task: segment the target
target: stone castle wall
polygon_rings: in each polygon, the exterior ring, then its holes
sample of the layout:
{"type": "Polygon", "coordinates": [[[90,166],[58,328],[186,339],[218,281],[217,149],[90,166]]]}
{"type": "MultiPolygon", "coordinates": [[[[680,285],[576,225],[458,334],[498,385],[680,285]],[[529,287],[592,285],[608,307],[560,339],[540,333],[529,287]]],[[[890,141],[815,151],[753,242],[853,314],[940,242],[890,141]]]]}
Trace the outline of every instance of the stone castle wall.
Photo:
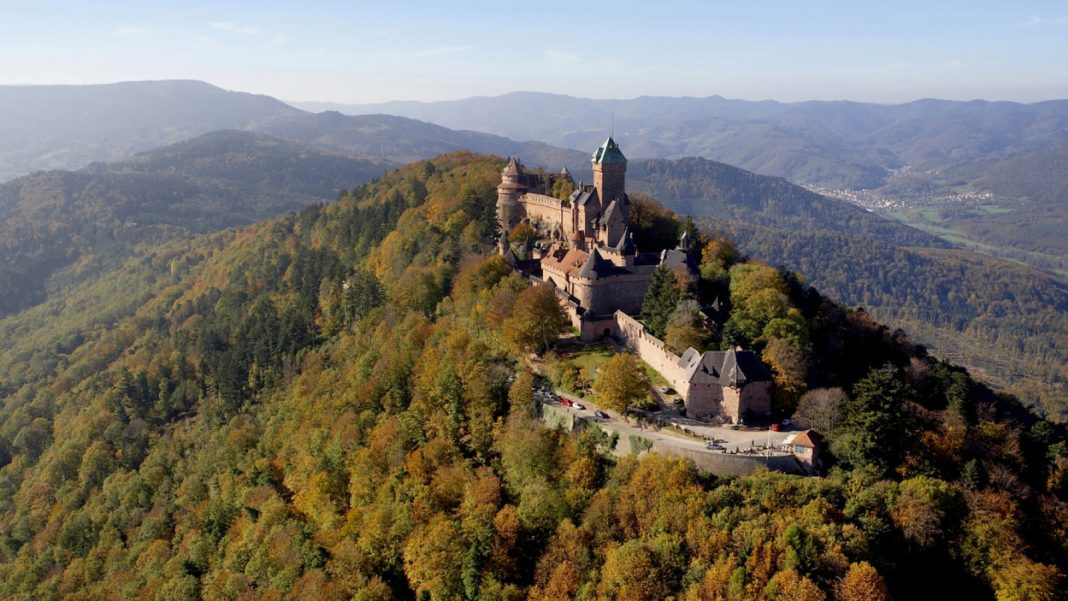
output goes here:
{"type": "Polygon", "coordinates": [[[574,223],[571,207],[564,207],[558,199],[542,195],[532,194],[525,194],[519,198],[518,203],[522,208],[522,213],[532,221],[539,221],[547,225],[549,230],[553,229],[559,224],[563,233],[569,237],[574,231],[574,223]]]}
{"type": "Polygon", "coordinates": [[[588,306],[596,314],[609,314],[616,310],[620,310],[627,313],[640,313],[650,280],[650,275],[641,272],[624,275],[609,276],[595,280],[587,280],[583,283],[588,290],[589,304],[583,306],[588,306]]]}
{"type": "Polygon", "coordinates": [[[666,344],[651,334],[640,322],[620,310],[613,315],[617,325],[616,335],[643,360],[669,381],[676,390],[685,397],[685,392],[688,387],[684,370],[678,365],[679,357],[666,348],[666,344]]]}
{"type": "MultiPolygon", "coordinates": [[[[686,400],[687,415],[697,417],[708,417],[723,414],[731,418],[731,421],[737,421],[736,417],[731,412],[731,389],[725,388],[717,383],[706,382],[704,383],[684,383],[682,388],[677,388],[686,400]]],[[[734,399],[736,407],[737,393],[734,399]]]]}

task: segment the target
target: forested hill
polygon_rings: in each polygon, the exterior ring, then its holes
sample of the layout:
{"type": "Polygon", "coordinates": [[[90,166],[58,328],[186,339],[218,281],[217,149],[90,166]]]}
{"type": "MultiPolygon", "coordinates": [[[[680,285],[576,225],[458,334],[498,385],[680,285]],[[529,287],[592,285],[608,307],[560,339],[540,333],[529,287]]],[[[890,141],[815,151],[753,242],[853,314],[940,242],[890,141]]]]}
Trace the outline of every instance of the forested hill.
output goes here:
{"type": "Polygon", "coordinates": [[[826,432],[836,466],[825,479],[766,473],[723,479],[696,472],[692,464],[658,455],[612,458],[606,452],[613,442],[596,429],[574,434],[545,429],[533,420],[528,337],[559,309],[550,290],[531,286],[492,254],[495,192],[502,160],[456,153],[411,165],[348,193],[339,202],[282,215],[250,227],[142,248],[124,265],[0,324],[0,596],[11,599],[69,598],[514,599],[834,599],[1057,598],[1068,563],[1068,458],[1062,431],[871,320],[868,314],[839,307],[789,273],[738,260],[725,240],[705,241],[700,287],[725,287],[735,332],[790,332],[790,340],[753,340],[758,347],[789,348],[812,361],[799,363],[802,386],[835,385],[834,426],[826,432]]]}
{"type": "Polygon", "coordinates": [[[288,210],[336,199],[339,191],[375,178],[396,165],[383,161],[336,156],[301,145],[246,132],[222,131],[154,151],[121,163],[97,164],[78,172],[59,171],[41,172],[0,185],[0,289],[0,315],[38,303],[53,289],[107,266],[121,265],[134,245],[251,223],[288,210]]]}
{"type": "Polygon", "coordinates": [[[336,112],[325,112],[316,114],[303,113],[279,118],[252,128],[257,131],[332,151],[355,156],[379,157],[405,163],[452,151],[465,150],[501,156],[520,156],[527,165],[545,167],[558,171],[565,166],[573,170],[589,170],[589,153],[551,146],[540,142],[519,142],[503,137],[472,131],[458,131],[411,119],[386,115],[347,116],[336,112]]]}
{"type": "Polygon", "coordinates": [[[950,180],[974,180],[973,186],[978,190],[989,191],[999,196],[1013,198],[1024,198],[1038,203],[1068,205],[1068,142],[1000,161],[958,168],[947,173],[944,177],[950,180]]]}
{"type": "Polygon", "coordinates": [[[91,162],[126,158],[136,153],[160,147],[215,130],[241,128],[282,115],[302,112],[270,97],[226,91],[202,81],[167,81],[126,82],[106,85],[69,86],[0,86],[0,182],[38,170],[80,168],[91,162]]]}
{"type": "Polygon", "coordinates": [[[257,132],[299,142],[337,154],[405,163],[455,150],[522,156],[531,166],[588,168],[588,154],[535,142],[519,142],[494,135],[469,131],[457,131],[411,119],[382,115],[352,117],[336,113],[310,114],[268,97],[229,91],[199,81],[147,81],[85,86],[0,86],[0,182],[45,169],[79,169],[93,162],[122,160],[141,152],[183,141],[212,131],[234,129],[257,132]]]}
{"type": "Polygon", "coordinates": [[[897,246],[949,247],[948,243],[937,237],[867,211],[848,202],[819,195],[780,178],[761,175],[722,163],[692,157],[678,160],[640,160],[631,162],[627,173],[631,189],[647,191],[672,210],[698,218],[731,219],[764,226],[806,231],[815,230],[865,234],[897,246]]]}
{"type": "MultiPolygon", "coordinates": [[[[649,191],[671,210],[694,216],[704,230],[727,233],[745,253],[805,274],[813,285],[849,305],[866,307],[887,323],[907,329],[914,339],[957,361],[1060,419],[1068,418],[1068,285],[1065,279],[1014,263],[961,249],[952,249],[946,241],[840,200],[819,195],[778,178],[763,176],[703,158],[672,160],[640,160],[631,162],[627,177],[631,188],[649,191]]],[[[1056,227],[1056,220],[1048,224],[1030,224],[1033,229],[1056,227]]]]}
{"type": "Polygon", "coordinates": [[[704,230],[729,235],[745,253],[805,274],[808,282],[846,304],[865,307],[883,321],[905,329],[915,341],[929,345],[935,353],[958,362],[1000,388],[1011,391],[1061,422],[1068,419],[1068,286],[1062,280],[1024,266],[962,250],[897,247],[867,235],[756,226],[746,221],[698,220],[704,230]]]}

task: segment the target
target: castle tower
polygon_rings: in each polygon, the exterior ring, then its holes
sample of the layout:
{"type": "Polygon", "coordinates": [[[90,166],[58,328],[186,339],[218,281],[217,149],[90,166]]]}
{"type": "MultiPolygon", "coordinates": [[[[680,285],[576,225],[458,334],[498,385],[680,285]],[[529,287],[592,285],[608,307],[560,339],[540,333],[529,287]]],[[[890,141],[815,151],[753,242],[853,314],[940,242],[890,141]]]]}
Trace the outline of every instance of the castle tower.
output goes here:
{"type": "Polygon", "coordinates": [[[520,183],[521,168],[516,158],[512,157],[502,172],[502,180],[498,187],[497,212],[498,222],[502,230],[506,231],[518,223],[521,218],[518,198],[527,188],[520,183]]]}
{"type": "Polygon", "coordinates": [[[602,146],[597,149],[592,157],[592,166],[594,178],[594,186],[598,193],[601,211],[605,211],[613,200],[618,200],[618,204],[623,205],[625,197],[625,175],[627,160],[612,137],[609,137],[602,146]]]}

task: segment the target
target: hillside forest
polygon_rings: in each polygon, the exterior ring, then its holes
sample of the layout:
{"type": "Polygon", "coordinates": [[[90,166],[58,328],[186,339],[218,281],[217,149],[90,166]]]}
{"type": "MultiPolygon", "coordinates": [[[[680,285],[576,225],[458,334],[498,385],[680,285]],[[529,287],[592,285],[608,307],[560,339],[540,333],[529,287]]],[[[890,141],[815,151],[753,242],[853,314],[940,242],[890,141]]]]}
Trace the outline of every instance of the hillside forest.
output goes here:
{"type": "MultiPolygon", "coordinates": [[[[746,477],[712,477],[683,460],[656,454],[614,457],[610,439],[595,429],[571,433],[542,427],[535,417],[530,357],[555,360],[528,328],[557,321],[559,309],[493,254],[495,193],[502,159],[454,152],[415,163],[344,193],[338,201],[294,211],[246,227],[133,246],[127,260],[0,321],[0,596],[6,599],[416,599],[420,600],[701,599],[843,600],[954,598],[1044,600],[1061,598],[1068,559],[1068,454],[1063,427],[1034,415],[1012,396],[1000,394],[858,309],[843,308],[796,274],[742,257],[730,239],[701,236],[701,278],[660,288],[650,315],[669,338],[703,345],[744,344],[758,351],[776,376],[775,410],[822,426],[831,449],[826,477],[804,477],[761,471],[746,477]],[[683,319],[689,307],[714,296],[724,301],[722,325],[683,319]]],[[[668,244],[692,225],[650,202],[637,224],[650,244],[668,244]]]]}

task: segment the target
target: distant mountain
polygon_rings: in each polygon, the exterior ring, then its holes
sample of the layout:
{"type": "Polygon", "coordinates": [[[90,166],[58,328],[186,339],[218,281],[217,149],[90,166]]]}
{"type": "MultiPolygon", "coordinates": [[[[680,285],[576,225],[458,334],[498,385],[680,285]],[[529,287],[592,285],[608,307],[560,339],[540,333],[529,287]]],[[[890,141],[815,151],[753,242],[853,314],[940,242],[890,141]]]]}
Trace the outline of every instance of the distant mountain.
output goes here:
{"type": "MultiPolygon", "coordinates": [[[[501,156],[521,156],[527,164],[552,168],[589,169],[589,153],[555,147],[539,142],[518,142],[499,136],[469,131],[457,131],[412,119],[385,115],[350,116],[335,112],[324,112],[315,114],[303,113],[282,117],[251,127],[253,130],[320,148],[349,155],[376,157],[406,163],[457,150],[464,150],[501,156]]],[[[600,141],[589,148],[594,148],[604,140],[600,141]]]]}
{"type": "Polygon", "coordinates": [[[301,104],[353,114],[386,113],[424,120],[452,128],[475,129],[523,140],[535,140],[578,149],[598,144],[613,123],[617,137],[628,139],[628,154],[634,158],[676,158],[696,156],[722,161],[764,174],[782,176],[794,181],[837,187],[876,188],[885,183],[890,170],[908,166],[918,170],[939,169],[979,160],[1004,158],[1068,140],[1068,100],[1026,104],[1006,102],[921,100],[900,105],[816,101],[792,103],[730,100],[721,97],[693,98],[642,97],[629,100],[596,100],[541,93],[518,92],[501,96],[428,103],[400,102],[366,105],[301,104]]]}
{"type": "Polygon", "coordinates": [[[104,85],[69,86],[0,86],[0,181],[38,170],[80,168],[91,162],[122,159],[139,152],[163,146],[215,130],[247,128],[259,122],[302,112],[270,97],[223,90],[200,81],[173,80],[117,83],[104,85]]]}
{"type": "Polygon", "coordinates": [[[557,169],[564,167],[588,167],[586,154],[534,142],[517,142],[498,136],[466,131],[453,131],[440,126],[386,115],[354,117],[331,113],[319,115],[308,113],[269,97],[227,91],[200,81],[150,81],[81,86],[0,86],[0,182],[40,170],[81,168],[93,162],[122,160],[141,152],[169,145],[213,131],[231,129],[254,131],[357,157],[382,159],[404,163],[459,149],[502,155],[519,154],[530,164],[557,169]]]}
{"type": "Polygon", "coordinates": [[[968,240],[984,252],[1024,262],[1042,269],[1068,276],[1068,187],[1068,141],[1056,145],[1005,159],[980,161],[943,170],[917,174],[904,174],[894,179],[885,189],[884,196],[902,201],[891,207],[894,216],[909,224],[941,234],[968,240]]]}
{"type": "Polygon", "coordinates": [[[971,182],[972,187],[981,191],[991,192],[1000,197],[1024,199],[1043,204],[1057,204],[1068,207],[1068,141],[1060,144],[1003,160],[970,165],[947,171],[941,178],[949,185],[971,182]]]}
{"type": "Polygon", "coordinates": [[[760,175],[721,163],[700,158],[689,158],[677,160],[644,160],[632,161],[627,172],[631,189],[649,192],[666,206],[679,213],[699,217],[744,221],[760,226],[812,231],[826,231],[866,235],[897,246],[949,247],[944,240],[865,210],[851,203],[816,194],[780,178],[760,175]]]}
{"type": "Polygon", "coordinates": [[[5,292],[0,301],[0,316],[43,300],[51,286],[59,283],[52,278],[68,267],[64,282],[121,262],[135,245],[252,223],[282,212],[336,199],[340,191],[362,184],[396,166],[391,162],[337,156],[299,144],[247,132],[220,131],[138,156],[126,162],[93,165],[79,172],[57,171],[40,172],[0,185],[0,282],[5,292]]]}

